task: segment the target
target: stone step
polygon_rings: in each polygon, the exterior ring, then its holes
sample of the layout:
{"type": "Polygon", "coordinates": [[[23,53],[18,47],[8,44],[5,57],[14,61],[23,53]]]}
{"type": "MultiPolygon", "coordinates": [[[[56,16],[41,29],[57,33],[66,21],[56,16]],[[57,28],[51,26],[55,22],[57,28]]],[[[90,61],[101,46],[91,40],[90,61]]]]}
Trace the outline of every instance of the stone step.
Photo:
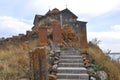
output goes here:
{"type": "Polygon", "coordinates": [[[80,56],[76,55],[59,55],[62,57],[83,57],[79,55],[80,56]]]}
{"type": "Polygon", "coordinates": [[[59,80],[90,80],[88,79],[56,79],[59,80]]]}
{"type": "Polygon", "coordinates": [[[87,70],[84,66],[84,64],[81,54],[80,56],[80,52],[72,48],[68,48],[67,50],[61,52],[60,55],[60,61],[58,65],[57,72],[57,80],[89,80],[89,75],[87,74],[87,70]]]}
{"type": "Polygon", "coordinates": [[[78,53],[68,53],[70,54],[66,53],[68,54],[64,53],[59,54],[62,56],[66,55],[64,56],[69,55],[73,55],[80,56],[80,54],[78,53]]]}
{"type": "Polygon", "coordinates": [[[73,80],[77,79],[82,80],[89,80],[89,75],[87,74],[70,74],[58,73],[57,76],[57,80],[62,79],[64,79],[71,80],[69,79],[73,80]]]}
{"type": "Polygon", "coordinates": [[[83,60],[81,59],[60,59],[60,63],[83,63],[83,60]]]}
{"type": "Polygon", "coordinates": [[[87,69],[83,67],[74,67],[76,68],[72,67],[58,67],[57,70],[58,73],[65,73],[76,74],[87,73],[87,69]]]}
{"type": "Polygon", "coordinates": [[[72,54],[77,53],[81,53],[78,51],[73,50],[71,51],[64,51],[61,53],[67,53],[65,54],[74,53],[72,54]]]}
{"type": "Polygon", "coordinates": [[[69,56],[60,56],[60,59],[82,59],[82,56],[77,56],[73,55],[75,56],[71,56],[67,55],[69,56]]]}
{"type": "Polygon", "coordinates": [[[58,67],[83,67],[84,65],[84,63],[59,63],[58,67]]]}
{"type": "Polygon", "coordinates": [[[71,48],[67,48],[63,51],[75,51],[77,49],[71,48]]]}

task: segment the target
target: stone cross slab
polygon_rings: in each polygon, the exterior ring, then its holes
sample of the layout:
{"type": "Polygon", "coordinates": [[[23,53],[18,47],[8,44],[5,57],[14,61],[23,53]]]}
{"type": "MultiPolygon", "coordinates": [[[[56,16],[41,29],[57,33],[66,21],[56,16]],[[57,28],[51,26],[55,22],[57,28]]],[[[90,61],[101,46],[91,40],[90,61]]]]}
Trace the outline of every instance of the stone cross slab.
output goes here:
{"type": "Polygon", "coordinates": [[[30,80],[48,80],[48,69],[47,65],[48,61],[47,60],[47,56],[46,49],[43,47],[39,47],[37,48],[36,48],[30,52],[29,53],[29,58],[30,62],[29,60],[30,66],[30,75],[29,76],[30,80]]]}
{"type": "Polygon", "coordinates": [[[53,31],[53,41],[58,43],[62,43],[62,37],[61,33],[62,35],[61,25],[58,23],[56,23],[53,27],[52,25],[53,31]]]}
{"type": "Polygon", "coordinates": [[[45,27],[40,27],[38,30],[39,42],[40,46],[47,46],[47,28],[45,27]]]}

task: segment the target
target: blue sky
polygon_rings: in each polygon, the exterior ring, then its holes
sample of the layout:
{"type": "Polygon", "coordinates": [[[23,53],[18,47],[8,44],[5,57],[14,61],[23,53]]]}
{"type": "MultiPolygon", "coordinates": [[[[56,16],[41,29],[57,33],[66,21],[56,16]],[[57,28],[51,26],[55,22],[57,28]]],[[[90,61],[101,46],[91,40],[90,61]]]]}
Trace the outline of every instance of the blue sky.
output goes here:
{"type": "Polygon", "coordinates": [[[31,30],[31,29],[33,25],[33,21],[35,14],[43,14],[43,15],[50,9],[57,8],[60,10],[62,10],[66,8],[66,4],[67,6],[68,10],[69,9],[75,14],[79,17],[78,20],[85,21],[87,21],[88,41],[92,40],[94,38],[98,38],[96,39],[101,40],[101,43],[99,44],[102,49],[106,51],[108,49],[112,50],[112,52],[120,52],[120,12],[120,0],[0,0],[0,37],[12,37],[10,36],[16,35],[20,33],[24,33],[25,35],[26,30],[31,30]]]}

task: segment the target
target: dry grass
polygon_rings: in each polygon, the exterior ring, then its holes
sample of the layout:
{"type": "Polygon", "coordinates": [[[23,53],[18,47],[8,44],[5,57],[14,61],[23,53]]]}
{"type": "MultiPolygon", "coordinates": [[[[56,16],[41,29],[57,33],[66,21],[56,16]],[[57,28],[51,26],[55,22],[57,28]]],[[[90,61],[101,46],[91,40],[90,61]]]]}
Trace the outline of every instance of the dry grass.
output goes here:
{"type": "MultiPolygon", "coordinates": [[[[25,77],[27,77],[28,73],[28,66],[29,62],[28,55],[29,48],[26,50],[24,49],[22,45],[24,44],[24,43],[22,44],[15,45],[13,44],[7,44],[6,47],[0,48],[0,80],[2,79],[3,80],[18,80],[18,78],[25,77]]],[[[35,47],[37,44],[37,40],[33,40],[35,41],[29,41],[27,44],[31,49],[35,47]]]]}
{"type": "MultiPolygon", "coordinates": [[[[25,76],[26,76],[29,74],[27,73],[29,61],[28,60],[28,54],[29,48],[28,50],[24,50],[24,47],[23,49],[22,44],[18,45],[13,45],[9,44],[8,46],[7,44],[7,47],[3,49],[4,48],[0,49],[0,79],[5,80],[10,80],[10,79],[14,80],[18,80],[18,78],[25,76]]],[[[100,48],[94,45],[90,45],[89,43],[88,53],[89,52],[91,56],[95,59],[96,64],[103,69],[108,73],[109,79],[107,80],[120,80],[120,63],[119,65],[116,61],[112,61],[109,57],[104,54],[100,48]]],[[[37,41],[39,40],[32,40],[27,43],[27,44],[29,47],[31,49],[39,45],[37,41]]]]}
{"type": "Polygon", "coordinates": [[[16,48],[16,47],[11,45],[8,50],[4,50],[0,49],[0,78],[4,79],[2,80],[7,80],[12,79],[17,80],[17,78],[21,77],[25,75],[26,75],[26,71],[28,66],[28,55],[26,50],[25,52],[22,48],[18,47],[20,48],[16,48]]]}
{"type": "Polygon", "coordinates": [[[90,44],[89,45],[88,51],[90,55],[94,58],[97,65],[99,65],[99,67],[100,67],[107,72],[107,73],[109,77],[109,79],[107,80],[120,80],[120,64],[117,62],[110,59],[110,57],[109,57],[103,53],[101,49],[97,46],[90,44]]]}

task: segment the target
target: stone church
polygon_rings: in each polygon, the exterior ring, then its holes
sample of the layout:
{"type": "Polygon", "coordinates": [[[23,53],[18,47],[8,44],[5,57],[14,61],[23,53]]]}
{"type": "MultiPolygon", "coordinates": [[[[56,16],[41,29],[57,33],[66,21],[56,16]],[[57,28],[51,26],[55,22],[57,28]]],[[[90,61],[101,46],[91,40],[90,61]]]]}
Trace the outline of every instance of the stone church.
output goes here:
{"type": "Polygon", "coordinates": [[[64,25],[70,25],[70,26],[75,32],[79,37],[80,48],[87,48],[87,35],[86,26],[87,22],[82,21],[78,21],[77,19],[78,17],[67,8],[63,10],[61,10],[61,11],[56,8],[52,9],[54,10],[50,10],[44,15],[35,15],[34,22],[33,23],[34,25],[32,29],[33,29],[33,32],[35,30],[43,24],[43,23],[48,25],[49,27],[51,21],[52,22],[53,20],[57,20],[61,25],[63,29],[64,25]]]}

